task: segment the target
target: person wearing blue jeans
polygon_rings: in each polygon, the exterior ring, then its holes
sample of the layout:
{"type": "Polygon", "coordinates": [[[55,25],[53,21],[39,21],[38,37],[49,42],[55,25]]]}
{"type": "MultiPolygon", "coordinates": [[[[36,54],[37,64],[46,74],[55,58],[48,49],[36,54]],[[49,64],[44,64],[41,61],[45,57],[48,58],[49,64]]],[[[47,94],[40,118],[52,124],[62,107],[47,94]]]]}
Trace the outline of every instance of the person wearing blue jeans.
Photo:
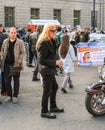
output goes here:
{"type": "Polygon", "coordinates": [[[38,79],[38,70],[37,57],[36,47],[36,43],[40,34],[41,34],[42,30],[42,26],[40,25],[39,24],[36,28],[36,30],[32,33],[30,35],[29,40],[31,45],[31,49],[33,53],[34,57],[33,56],[35,66],[33,74],[32,81],[38,81],[41,79],[38,79]]]}

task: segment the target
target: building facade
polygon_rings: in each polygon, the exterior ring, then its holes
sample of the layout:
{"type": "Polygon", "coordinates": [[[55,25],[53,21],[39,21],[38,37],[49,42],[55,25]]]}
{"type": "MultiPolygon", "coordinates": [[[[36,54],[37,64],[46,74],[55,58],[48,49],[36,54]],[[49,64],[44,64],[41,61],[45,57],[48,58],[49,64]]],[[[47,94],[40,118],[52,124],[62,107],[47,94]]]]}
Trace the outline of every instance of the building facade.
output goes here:
{"type": "Polygon", "coordinates": [[[105,30],[105,10],[104,6],[105,6],[104,0],[0,0],[0,23],[4,23],[2,24],[6,27],[16,26],[19,27],[27,26],[27,25],[31,18],[32,19],[58,19],[61,24],[65,24],[69,25],[73,27],[77,25],[79,25],[82,27],[86,26],[88,27],[92,27],[94,26],[100,30],[105,30]]]}

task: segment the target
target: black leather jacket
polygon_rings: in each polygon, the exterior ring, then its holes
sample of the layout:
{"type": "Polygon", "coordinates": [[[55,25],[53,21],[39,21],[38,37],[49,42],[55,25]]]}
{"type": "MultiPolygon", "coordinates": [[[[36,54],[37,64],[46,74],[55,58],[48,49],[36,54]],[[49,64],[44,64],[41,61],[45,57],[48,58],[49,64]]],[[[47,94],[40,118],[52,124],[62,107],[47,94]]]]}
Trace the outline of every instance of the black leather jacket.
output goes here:
{"type": "Polygon", "coordinates": [[[50,40],[52,41],[43,41],[39,46],[37,49],[38,62],[39,66],[39,71],[42,75],[43,74],[47,75],[45,74],[50,75],[55,75],[56,67],[56,44],[54,40],[50,40]]]}

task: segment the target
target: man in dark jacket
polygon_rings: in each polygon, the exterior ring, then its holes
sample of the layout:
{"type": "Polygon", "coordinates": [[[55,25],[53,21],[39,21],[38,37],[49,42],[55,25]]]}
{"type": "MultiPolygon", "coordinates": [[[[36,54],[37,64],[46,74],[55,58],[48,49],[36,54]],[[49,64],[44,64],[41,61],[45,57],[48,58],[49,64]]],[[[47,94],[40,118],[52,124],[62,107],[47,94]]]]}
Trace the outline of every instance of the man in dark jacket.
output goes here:
{"type": "Polygon", "coordinates": [[[28,29],[24,39],[25,42],[28,43],[28,49],[26,53],[28,53],[27,56],[29,53],[29,56],[27,60],[28,60],[27,63],[28,68],[29,67],[33,67],[32,63],[33,59],[33,55],[34,56],[31,48],[32,48],[30,41],[30,35],[32,32],[32,30],[30,29],[28,29]]]}
{"type": "MultiPolygon", "coordinates": [[[[4,39],[6,38],[4,34],[3,33],[3,26],[4,25],[0,24],[0,51],[1,53],[1,49],[4,39]]],[[[3,72],[1,73],[2,77],[2,82],[1,95],[4,95],[4,97],[7,93],[4,79],[4,73],[3,72]]]]}
{"type": "Polygon", "coordinates": [[[0,25],[0,50],[1,52],[1,47],[3,42],[5,38],[5,35],[3,33],[3,27],[1,23],[0,25]]]}
{"type": "Polygon", "coordinates": [[[81,42],[88,42],[90,39],[90,33],[87,27],[84,27],[82,31],[82,37],[81,42]]]}

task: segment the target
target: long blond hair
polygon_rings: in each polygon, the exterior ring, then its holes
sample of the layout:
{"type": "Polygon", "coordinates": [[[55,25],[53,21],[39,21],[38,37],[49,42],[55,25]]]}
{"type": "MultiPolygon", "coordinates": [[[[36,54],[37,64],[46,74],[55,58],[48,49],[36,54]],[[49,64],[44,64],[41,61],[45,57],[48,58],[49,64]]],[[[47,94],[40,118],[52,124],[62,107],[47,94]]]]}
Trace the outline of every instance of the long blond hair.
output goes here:
{"type": "Polygon", "coordinates": [[[45,23],[43,30],[38,39],[36,44],[36,48],[38,48],[38,47],[41,43],[43,41],[47,41],[52,39],[49,37],[49,31],[54,27],[56,27],[56,25],[52,23],[47,23],[46,25],[45,23]]]}

